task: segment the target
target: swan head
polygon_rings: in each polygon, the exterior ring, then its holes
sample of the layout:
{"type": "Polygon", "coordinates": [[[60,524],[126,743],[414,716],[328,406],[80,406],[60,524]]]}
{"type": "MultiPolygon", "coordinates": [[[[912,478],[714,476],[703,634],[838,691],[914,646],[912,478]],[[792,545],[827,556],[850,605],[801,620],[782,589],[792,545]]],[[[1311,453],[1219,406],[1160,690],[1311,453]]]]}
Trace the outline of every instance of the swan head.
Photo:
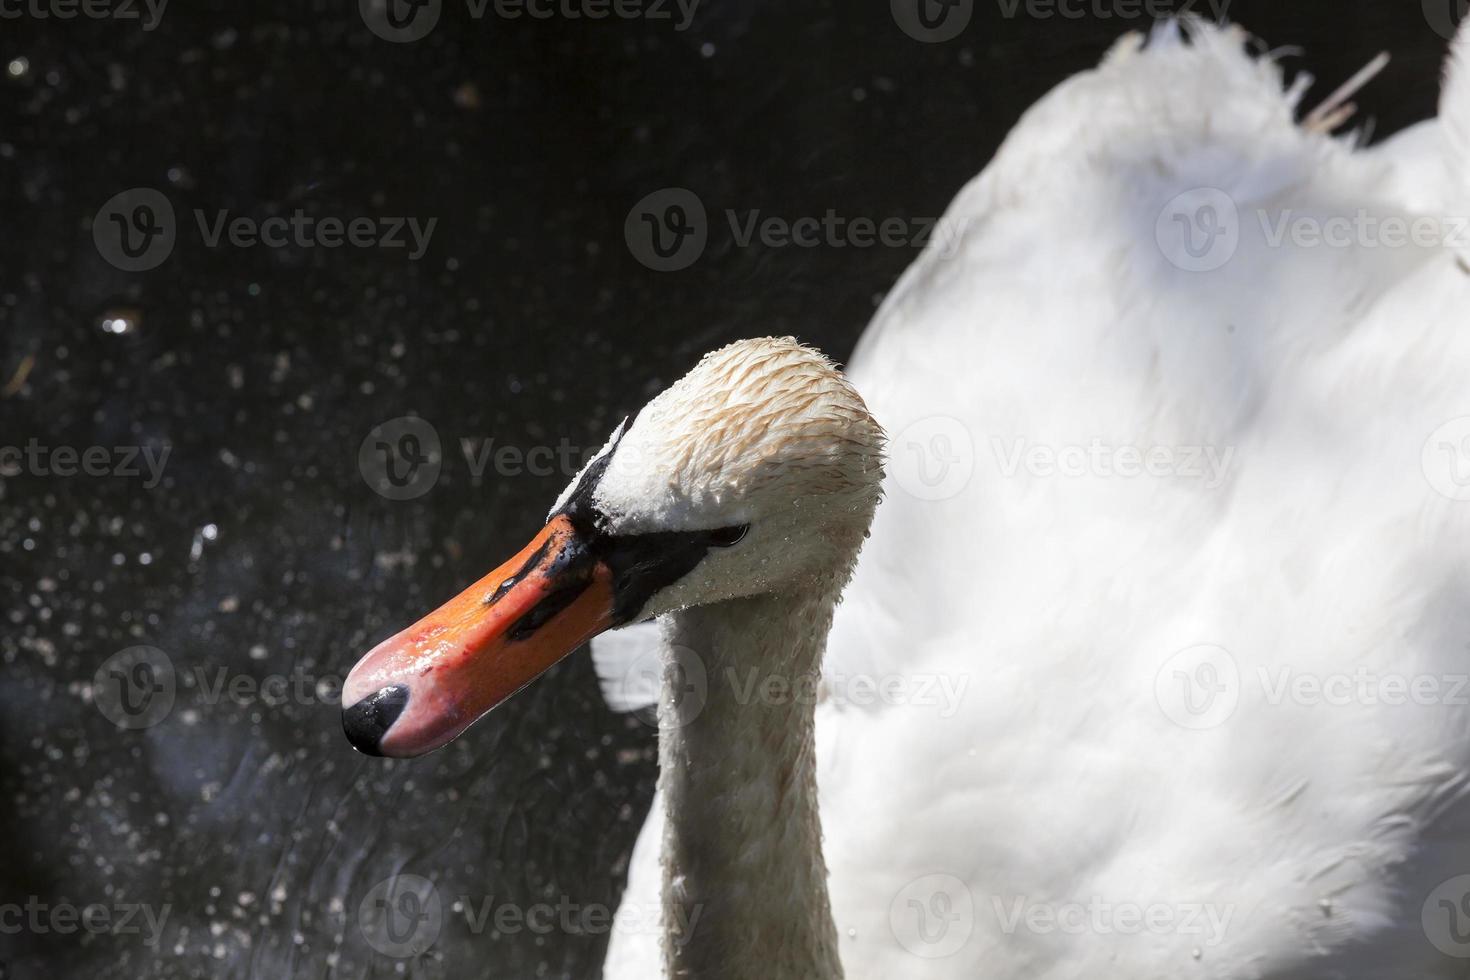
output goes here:
{"type": "Polygon", "coordinates": [[[767,593],[835,594],[847,580],[880,497],[883,434],[854,389],[827,358],[790,338],[741,341],[707,355],[688,374],[623,423],[556,501],[546,524],[522,551],[443,607],[375,647],[351,671],[343,687],[343,727],[354,747],[368,754],[412,757],[439,747],[598,632],[678,610],[767,593]]]}

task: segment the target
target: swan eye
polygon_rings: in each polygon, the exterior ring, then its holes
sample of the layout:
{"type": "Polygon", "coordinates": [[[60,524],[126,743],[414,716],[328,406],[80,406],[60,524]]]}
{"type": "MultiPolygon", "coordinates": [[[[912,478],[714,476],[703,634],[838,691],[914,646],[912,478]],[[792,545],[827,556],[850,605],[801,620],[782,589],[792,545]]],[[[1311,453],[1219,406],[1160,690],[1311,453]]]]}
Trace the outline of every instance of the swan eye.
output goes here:
{"type": "Polygon", "coordinates": [[[712,546],[721,548],[730,547],[740,542],[745,537],[749,530],[749,523],[715,530],[709,533],[708,541],[712,546]]]}

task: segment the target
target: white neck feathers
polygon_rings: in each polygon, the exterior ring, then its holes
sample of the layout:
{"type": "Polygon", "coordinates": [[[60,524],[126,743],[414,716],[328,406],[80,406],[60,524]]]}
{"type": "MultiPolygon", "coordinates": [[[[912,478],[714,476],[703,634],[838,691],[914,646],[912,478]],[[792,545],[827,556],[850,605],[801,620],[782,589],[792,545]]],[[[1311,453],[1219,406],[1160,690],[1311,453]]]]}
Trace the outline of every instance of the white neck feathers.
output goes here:
{"type": "Polygon", "coordinates": [[[838,980],[842,975],[828,898],[815,779],[814,695],[836,596],[763,596],[686,609],[673,615],[664,636],[665,692],[660,701],[660,788],[668,811],[662,861],[666,976],[698,980],[838,980]]]}

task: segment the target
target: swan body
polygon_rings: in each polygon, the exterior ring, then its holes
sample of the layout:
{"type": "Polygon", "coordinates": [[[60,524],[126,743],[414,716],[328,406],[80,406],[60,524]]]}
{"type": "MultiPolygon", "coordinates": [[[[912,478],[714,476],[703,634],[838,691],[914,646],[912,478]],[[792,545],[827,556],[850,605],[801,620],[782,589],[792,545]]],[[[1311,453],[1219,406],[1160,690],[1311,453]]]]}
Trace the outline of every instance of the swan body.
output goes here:
{"type": "Polygon", "coordinates": [[[961,237],[922,254],[879,309],[844,378],[823,357],[786,338],[746,341],[713,353],[619,430],[572,484],[526,549],[439,610],[369,651],[343,684],[344,730],[367,754],[417,755],[440,746],[590,637],[611,704],[655,702],[661,742],[659,790],[631,860],[623,912],[662,908],[660,929],[614,928],[604,975],[615,980],[807,980],[1127,977],[1131,980],[1367,980],[1464,976],[1470,949],[1470,401],[1470,264],[1454,228],[1466,202],[1470,40],[1457,40],[1438,119],[1367,151],[1323,132],[1336,107],[1294,123],[1297,97],[1271,59],[1247,56],[1235,29],[1176,25],[1120,41],[1096,70],[1069,80],[1031,109],[946,215],[961,237]],[[1443,238],[1390,245],[1385,221],[1438,220],[1443,238]]]}
{"type": "MultiPolygon", "coordinates": [[[[826,861],[831,920],[845,977],[1028,980],[1092,977],[1299,980],[1464,977],[1470,862],[1470,464],[1470,271],[1463,242],[1389,248],[1364,238],[1338,247],[1272,237],[1284,219],[1470,215],[1470,41],[1457,40],[1438,118],[1371,150],[1298,126],[1276,63],[1247,55],[1235,29],[1173,25],[1119,42],[1097,69],[1065,82],[1024,115],[986,170],[959,194],[945,219],[965,231],[952,255],[929,250],[903,275],[863,337],[847,374],[890,437],[886,496],[830,632],[814,735],[822,837],[795,844],[826,861]],[[1235,243],[1218,265],[1170,232],[1173,202],[1204,190],[1235,209],[1235,243]],[[859,698],[830,682],[852,677],[897,681],[888,699],[859,698]],[[919,697],[919,686],[959,693],[949,700],[919,697]]],[[[624,905],[644,910],[669,901],[669,836],[710,816],[664,779],[633,855],[624,905]]],[[[667,976],[667,936],[615,929],[604,975],[613,980],[667,976]]],[[[689,625],[595,647],[604,677],[618,679],[648,641],[669,664],[689,625]]],[[[750,943],[745,966],[704,964],[690,976],[755,976],[782,951],[750,943]]],[[[794,833],[774,818],[742,829],[748,840],[794,833]]],[[[768,804],[756,779],[742,815],[768,804]]],[[[741,802],[733,772],[723,802],[741,802]]]]}

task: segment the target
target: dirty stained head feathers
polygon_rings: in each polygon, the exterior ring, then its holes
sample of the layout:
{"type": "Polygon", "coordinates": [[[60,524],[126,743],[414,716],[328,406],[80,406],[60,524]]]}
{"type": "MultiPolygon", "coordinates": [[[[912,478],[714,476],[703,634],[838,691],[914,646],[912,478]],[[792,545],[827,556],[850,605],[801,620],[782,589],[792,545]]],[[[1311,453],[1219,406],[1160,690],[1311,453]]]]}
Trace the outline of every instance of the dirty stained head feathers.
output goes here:
{"type": "Polygon", "coordinates": [[[881,479],[883,435],[859,395],[827,357],[789,337],[740,341],[705,355],[693,369],[623,424],[563,495],[553,514],[578,492],[584,492],[615,534],[693,528],[713,520],[750,520],[828,497],[840,506],[875,507],[881,479]]]}
{"type": "Polygon", "coordinates": [[[835,569],[845,582],[881,494],[883,434],[856,391],[828,358],[791,338],[764,338],[737,342],[708,354],[686,375],[623,423],[558,501],[551,514],[566,514],[602,539],[630,546],[661,540],[698,544],[699,559],[681,569],[670,548],[661,569],[651,569],[658,587],[639,589],[637,620],[645,620],[683,608],[768,592],[829,590],[835,569]],[[731,546],[703,548],[702,533],[739,537],[731,546]]]}

